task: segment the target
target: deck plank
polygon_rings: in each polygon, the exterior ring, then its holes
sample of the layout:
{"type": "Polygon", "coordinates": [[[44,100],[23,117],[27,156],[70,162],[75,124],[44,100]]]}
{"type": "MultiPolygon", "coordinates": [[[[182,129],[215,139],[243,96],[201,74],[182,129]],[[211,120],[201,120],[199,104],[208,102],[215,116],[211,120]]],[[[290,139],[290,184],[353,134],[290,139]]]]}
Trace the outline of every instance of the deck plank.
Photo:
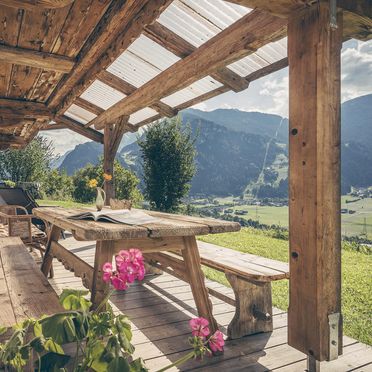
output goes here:
{"type": "MultiPolygon", "coordinates": [[[[190,350],[187,340],[190,333],[188,323],[191,317],[196,316],[196,309],[188,284],[167,274],[146,277],[142,284],[134,284],[125,292],[117,292],[112,297],[112,303],[115,313],[123,312],[130,316],[132,324],[133,336],[133,342],[136,348],[136,355],[145,357],[146,363],[151,372],[172,363],[190,350]]],[[[273,315],[274,331],[270,333],[253,335],[236,340],[227,341],[224,354],[220,356],[187,362],[180,370],[185,371],[200,371],[204,372],[220,370],[233,371],[251,371],[258,372],[265,371],[292,372],[305,371],[306,365],[306,356],[287,345],[287,314],[281,310],[273,308],[273,315]]],[[[372,371],[372,352],[370,347],[348,337],[344,337],[344,355],[337,360],[329,363],[322,363],[322,371],[329,372],[335,371],[339,372],[356,371],[362,372],[372,371]]],[[[59,262],[54,262],[55,278],[49,281],[58,293],[64,288],[82,288],[80,279],[74,277],[73,273],[67,272],[59,262]]],[[[222,332],[226,333],[228,325],[234,314],[234,307],[212,297],[214,315],[222,332]]],[[[92,261],[95,249],[94,244],[87,242],[77,242],[72,239],[67,239],[64,243],[72,251],[88,263],[92,261]]],[[[231,295],[231,289],[208,280],[208,284],[231,295]]],[[[180,369],[174,368],[169,371],[177,371],[180,369]]]]}

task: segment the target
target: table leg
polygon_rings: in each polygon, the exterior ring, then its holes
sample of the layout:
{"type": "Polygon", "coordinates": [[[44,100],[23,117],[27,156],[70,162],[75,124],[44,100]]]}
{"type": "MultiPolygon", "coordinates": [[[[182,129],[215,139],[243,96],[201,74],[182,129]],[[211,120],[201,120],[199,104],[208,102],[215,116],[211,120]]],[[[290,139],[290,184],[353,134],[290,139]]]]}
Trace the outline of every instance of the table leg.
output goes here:
{"type": "Polygon", "coordinates": [[[103,300],[110,285],[102,281],[103,273],[102,268],[104,263],[108,262],[112,263],[112,258],[114,254],[114,241],[97,241],[96,246],[94,265],[93,279],[91,293],[91,300],[93,309],[98,307],[103,300]]]}
{"type": "Polygon", "coordinates": [[[218,329],[216,320],[214,319],[212,311],[212,304],[205,285],[205,279],[201,267],[201,262],[196,240],[195,236],[191,236],[187,237],[184,237],[184,249],[182,250],[182,254],[186,268],[186,272],[189,277],[189,281],[198,312],[199,316],[205,318],[209,321],[211,333],[214,333],[218,329]]]}
{"type": "Polygon", "coordinates": [[[52,225],[50,232],[49,232],[47,244],[41,267],[41,270],[46,277],[50,271],[52,265],[53,257],[52,251],[51,244],[53,241],[58,242],[61,232],[61,228],[55,225],[52,225]]]}

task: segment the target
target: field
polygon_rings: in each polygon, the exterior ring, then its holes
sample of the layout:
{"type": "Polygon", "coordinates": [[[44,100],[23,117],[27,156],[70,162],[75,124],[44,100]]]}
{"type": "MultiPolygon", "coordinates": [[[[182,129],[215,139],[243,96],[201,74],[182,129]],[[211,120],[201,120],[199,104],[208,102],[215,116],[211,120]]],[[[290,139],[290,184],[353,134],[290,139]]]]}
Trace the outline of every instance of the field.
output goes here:
{"type": "MultiPolygon", "coordinates": [[[[372,278],[372,256],[362,253],[343,249],[342,256],[342,311],[344,319],[344,333],[349,336],[371,345],[372,343],[372,324],[371,320],[372,298],[371,292],[372,278]]],[[[198,238],[201,240],[222,246],[233,248],[240,251],[258,255],[282,261],[287,261],[288,255],[288,241],[272,238],[270,232],[249,228],[243,228],[239,233],[231,233],[211,235],[198,238]]],[[[284,310],[288,309],[288,281],[281,280],[273,283],[273,305],[284,310]]],[[[208,268],[204,268],[207,277],[223,284],[228,285],[227,279],[226,281],[224,274],[208,268]]]]}
{"type": "MultiPolygon", "coordinates": [[[[346,213],[341,215],[342,219],[342,234],[348,236],[355,236],[363,234],[367,234],[368,239],[372,239],[372,198],[367,198],[351,203],[346,203],[346,200],[356,200],[356,198],[348,196],[343,196],[341,200],[341,208],[356,211],[352,214],[346,213]]],[[[284,227],[288,227],[288,207],[284,206],[280,207],[270,206],[238,205],[232,208],[237,211],[242,210],[249,212],[245,215],[239,215],[239,217],[246,219],[258,220],[260,223],[270,225],[274,224],[284,227]]],[[[230,204],[234,201],[232,197],[225,198],[216,198],[220,205],[230,204]]]]}

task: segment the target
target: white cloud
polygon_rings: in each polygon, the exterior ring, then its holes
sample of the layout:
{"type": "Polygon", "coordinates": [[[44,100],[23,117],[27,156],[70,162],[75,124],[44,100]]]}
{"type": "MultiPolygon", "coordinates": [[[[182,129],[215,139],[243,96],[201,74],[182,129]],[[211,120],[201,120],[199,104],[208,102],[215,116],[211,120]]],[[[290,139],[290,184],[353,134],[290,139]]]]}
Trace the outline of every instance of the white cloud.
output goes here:
{"type": "Polygon", "coordinates": [[[54,130],[44,131],[39,133],[44,137],[52,141],[54,146],[56,155],[61,155],[75,148],[76,145],[84,143],[90,141],[89,139],[74,132],[67,129],[63,129],[59,130],[54,130]]]}

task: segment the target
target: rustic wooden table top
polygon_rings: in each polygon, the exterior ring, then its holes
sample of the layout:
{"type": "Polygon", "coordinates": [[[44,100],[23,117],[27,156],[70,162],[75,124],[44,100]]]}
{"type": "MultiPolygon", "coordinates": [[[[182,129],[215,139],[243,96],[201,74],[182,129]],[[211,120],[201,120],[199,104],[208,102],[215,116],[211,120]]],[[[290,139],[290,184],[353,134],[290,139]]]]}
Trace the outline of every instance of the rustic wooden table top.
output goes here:
{"type": "Polygon", "coordinates": [[[93,210],[88,208],[80,209],[68,209],[57,207],[44,207],[34,209],[33,213],[38,217],[54,225],[71,232],[77,240],[111,240],[126,239],[166,237],[175,236],[192,236],[219,233],[239,231],[241,227],[239,223],[214,219],[149,211],[144,211],[149,215],[157,218],[158,222],[141,225],[136,225],[118,224],[107,222],[99,222],[83,220],[73,220],[68,218],[75,214],[93,210]]]}

